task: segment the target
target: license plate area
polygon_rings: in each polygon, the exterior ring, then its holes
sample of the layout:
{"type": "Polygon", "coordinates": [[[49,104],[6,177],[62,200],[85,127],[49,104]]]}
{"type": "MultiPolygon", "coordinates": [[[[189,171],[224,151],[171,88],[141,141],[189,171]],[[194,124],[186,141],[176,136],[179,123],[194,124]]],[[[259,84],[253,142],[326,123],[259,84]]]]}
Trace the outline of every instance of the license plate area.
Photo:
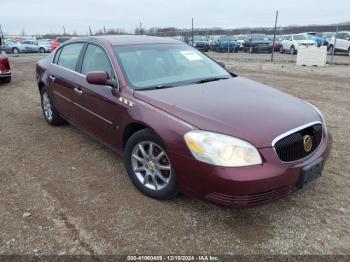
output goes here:
{"type": "Polygon", "coordinates": [[[322,172],[323,160],[323,158],[320,158],[304,167],[303,168],[298,182],[297,185],[298,188],[303,188],[307,185],[312,181],[320,177],[322,172]]]}

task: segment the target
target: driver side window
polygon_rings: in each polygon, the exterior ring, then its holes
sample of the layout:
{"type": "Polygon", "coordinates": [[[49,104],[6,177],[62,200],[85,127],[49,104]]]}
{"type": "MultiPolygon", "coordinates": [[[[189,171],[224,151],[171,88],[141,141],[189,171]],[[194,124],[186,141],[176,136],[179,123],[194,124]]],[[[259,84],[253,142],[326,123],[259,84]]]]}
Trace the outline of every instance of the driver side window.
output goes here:
{"type": "Polygon", "coordinates": [[[103,71],[108,73],[109,77],[113,77],[113,70],[111,64],[107,55],[105,51],[101,48],[93,44],[89,44],[86,50],[83,61],[82,65],[81,74],[86,75],[90,72],[95,71],[103,71]]]}

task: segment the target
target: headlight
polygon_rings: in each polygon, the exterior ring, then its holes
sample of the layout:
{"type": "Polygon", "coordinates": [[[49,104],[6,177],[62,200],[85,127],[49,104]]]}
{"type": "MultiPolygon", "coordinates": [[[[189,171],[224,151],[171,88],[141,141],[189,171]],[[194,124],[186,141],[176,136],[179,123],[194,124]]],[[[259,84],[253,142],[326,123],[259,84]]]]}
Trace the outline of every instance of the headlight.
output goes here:
{"type": "Polygon", "coordinates": [[[227,167],[240,167],[245,166],[258,165],[262,163],[262,160],[258,151],[253,145],[243,140],[225,135],[206,131],[194,130],[185,134],[184,138],[188,147],[195,158],[200,161],[215,165],[227,167]]]}
{"type": "Polygon", "coordinates": [[[193,43],[193,46],[196,47],[198,45],[195,43],[193,43]]]}

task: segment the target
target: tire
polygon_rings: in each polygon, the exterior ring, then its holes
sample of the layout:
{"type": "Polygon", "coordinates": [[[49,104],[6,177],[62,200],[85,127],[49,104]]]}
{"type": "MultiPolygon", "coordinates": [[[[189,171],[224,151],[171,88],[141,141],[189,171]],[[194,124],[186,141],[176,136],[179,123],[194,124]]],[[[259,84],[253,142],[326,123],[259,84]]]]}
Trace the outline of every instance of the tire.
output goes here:
{"type": "Polygon", "coordinates": [[[11,76],[7,76],[7,77],[0,78],[2,83],[10,83],[11,81],[11,76]]]}
{"type": "Polygon", "coordinates": [[[21,53],[20,52],[20,50],[19,49],[15,47],[15,48],[12,49],[12,53],[17,54],[21,53]]]}
{"type": "Polygon", "coordinates": [[[39,49],[39,53],[45,53],[45,49],[42,47],[40,48],[39,49]]]}
{"type": "Polygon", "coordinates": [[[143,129],[132,135],[127,142],[124,153],[124,163],[129,177],[131,181],[138,190],[147,196],[153,198],[163,200],[172,198],[176,196],[178,192],[177,187],[175,174],[170,160],[164,148],[165,148],[158,137],[149,129],[143,129]],[[151,155],[150,152],[151,143],[153,149],[151,155]],[[157,156],[161,156],[160,160],[156,160],[157,156]],[[165,166],[168,170],[164,170],[165,166]],[[143,152],[140,147],[140,145],[143,149],[143,152]]]}
{"type": "Polygon", "coordinates": [[[348,50],[348,55],[350,58],[350,47],[348,50]]]}
{"type": "Polygon", "coordinates": [[[41,91],[41,104],[44,117],[48,124],[55,126],[63,125],[65,122],[66,121],[62,118],[61,117],[59,113],[53,104],[52,100],[49,95],[46,87],[43,87],[41,91]]]}
{"type": "Polygon", "coordinates": [[[295,47],[293,46],[291,46],[290,50],[290,54],[293,55],[295,54],[295,47]]]}
{"type": "Polygon", "coordinates": [[[280,51],[281,54],[285,53],[284,52],[283,46],[281,46],[279,51],[280,51]]]}
{"type": "Polygon", "coordinates": [[[328,54],[331,55],[333,54],[333,48],[334,48],[332,44],[331,46],[329,46],[328,50],[328,54]]]}

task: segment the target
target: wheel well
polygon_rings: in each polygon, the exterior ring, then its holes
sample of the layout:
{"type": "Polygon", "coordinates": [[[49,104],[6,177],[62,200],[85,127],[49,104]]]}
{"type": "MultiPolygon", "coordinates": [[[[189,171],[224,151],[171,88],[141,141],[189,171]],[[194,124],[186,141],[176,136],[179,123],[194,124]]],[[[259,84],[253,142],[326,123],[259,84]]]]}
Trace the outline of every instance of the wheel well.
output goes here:
{"type": "Polygon", "coordinates": [[[41,93],[42,88],[46,85],[42,82],[39,82],[38,84],[39,92],[41,93]]]}
{"type": "Polygon", "coordinates": [[[123,149],[124,149],[127,142],[132,135],[137,132],[143,129],[149,128],[148,127],[142,124],[138,123],[131,123],[133,124],[129,124],[125,129],[123,135],[123,149]]]}

